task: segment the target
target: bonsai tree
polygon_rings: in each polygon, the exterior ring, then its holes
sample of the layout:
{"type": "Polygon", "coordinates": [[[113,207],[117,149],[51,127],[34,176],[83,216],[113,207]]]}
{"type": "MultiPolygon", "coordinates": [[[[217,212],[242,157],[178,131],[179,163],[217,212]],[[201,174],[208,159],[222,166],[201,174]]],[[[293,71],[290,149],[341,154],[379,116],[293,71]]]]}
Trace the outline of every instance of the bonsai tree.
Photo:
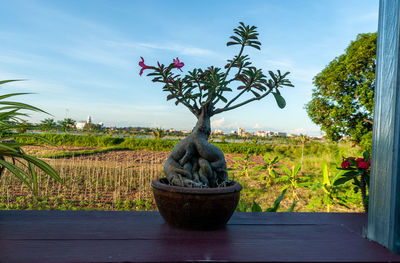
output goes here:
{"type": "Polygon", "coordinates": [[[261,44],[258,40],[258,34],[255,26],[249,26],[240,22],[227,46],[239,45],[240,49],[237,55],[226,64],[224,69],[212,66],[205,69],[195,68],[184,76],[175,73],[178,69],[181,73],[184,63],[177,58],[167,66],[158,62],[156,67],[146,65],[142,56],[139,64],[141,68],[140,75],[147,69],[153,71],[146,75],[153,77],[152,82],[163,83],[163,90],[169,93],[166,100],[174,100],[176,105],[181,104],[188,108],[197,118],[197,122],[190,135],[176,144],[166,161],[164,167],[165,175],[171,185],[191,187],[219,187],[226,186],[229,182],[224,155],[220,149],[208,142],[211,131],[210,118],[215,115],[227,111],[232,110],[254,101],[260,100],[272,93],[279,107],[284,109],[286,102],[280,94],[279,89],[285,86],[293,86],[286,77],[290,72],[282,74],[280,70],[276,72],[268,71],[268,76],[264,74],[262,70],[252,66],[248,55],[243,54],[246,47],[250,47],[260,50],[261,44]],[[233,92],[232,85],[237,83],[236,94],[231,95],[231,99],[227,99],[226,94],[233,92]],[[242,99],[245,94],[250,94],[250,98],[242,99]]]}

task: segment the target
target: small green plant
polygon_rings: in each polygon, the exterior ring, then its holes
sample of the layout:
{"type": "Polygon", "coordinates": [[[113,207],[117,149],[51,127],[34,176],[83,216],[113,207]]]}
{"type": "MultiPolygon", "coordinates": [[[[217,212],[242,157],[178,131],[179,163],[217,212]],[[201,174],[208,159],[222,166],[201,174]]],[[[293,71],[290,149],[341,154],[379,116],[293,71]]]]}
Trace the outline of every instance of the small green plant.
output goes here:
{"type": "Polygon", "coordinates": [[[267,170],[267,172],[265,175],[261,175],[261,179],[267,183],[267,186],[270,186],[273,181],[277,178],[277,174],[275,171],[275,170],[277,167],[277,163],[279,162],[280,158],[277,156],[274,157],[270,159],[267,155],[265,155],[263,156],[265,163],[265,164],[255,167],[256,170],[267,170]]]}
{"type": "MultiPolygon", "coordinates": [[[[248,210],[252,212],[263,212],[261,206],[255,201],[253,201],[250,207],[243,201],[241,200],[240,199],[237,207],[236,210],[238,212],[247,212],[248,210]]],[[[273,206],[266,209],[264,212],[277,212],[280,207],[280,205],[285,196],[287,189],[284,189],[281,193],[281,194],[274,202],[273,206]]],[[[291,205],[285,212],[292,212],[299,201],[294,201],[291,205]]]]}
{"type": "Polygon", "coordinates": [[[340,171],[331,177],[329,173],[328,165],[325,161],[322,166],[322,182],[320,181],[316,182],[311,189],[315,191],[322,190],[323,192],[323,196],[317,196],[306,208],[310,208],[314,206],[319,203],[326,207],[326,212],[331,212],[331,208],[333,204],[337,203],[343,206],[347,207],[345,200],[339,196],[343,193],[343,189],[342,185],[337,183],[337,182],[341,177],[343,175],[343,171],[340,171]]]}
{"type": "Polygon", "coordinates": [[[248,150],[244,157],[233,157],[233,159],[238,160],[238,162],[234,164],[234,168],[240,168],[241,170],[241,174],[239,175],[244,175],[247,177],[249,177],[249,166],[253,164],[255,164],[255,162],[250,161],[250,158],[255,154],[248,150]]]}
{"type": "Polygon", "coordinates": [[[282,176],[279,178],[275,179],[276,182],[281,182],[285,183],[284,187],[281,189],[284,190],[290,188],[291,188],[292,192],[292,195],[294,200],[298,200],[299,199],[296,192],[296,189],[300,187],[306,187],[311,185],[310,178],[305,176],[300,176],[299,172],[301,167],[301,163],[299,163],[295,166],[293,165],[291,170],[287,167],[284,165],[281,166],[286,174],[286,175],[282,176]]]}

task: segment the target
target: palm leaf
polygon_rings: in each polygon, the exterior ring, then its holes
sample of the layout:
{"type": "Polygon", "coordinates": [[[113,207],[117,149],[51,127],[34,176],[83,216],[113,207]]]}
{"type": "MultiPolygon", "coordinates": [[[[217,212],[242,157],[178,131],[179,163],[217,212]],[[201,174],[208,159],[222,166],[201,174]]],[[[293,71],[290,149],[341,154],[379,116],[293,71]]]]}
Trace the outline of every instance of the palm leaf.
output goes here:
{"type": "Polygon", "coordinates": [[[4,80],[0,81],[0,85],[5,83],[19,81],[23,81],[20,79],[16,79],[12,80],[4,80]]]}
{"type": "Polygon", "coordinates": [[[30,178],[30,177],[27,173],[17,166],[2,159],[0,159],[0,165],[7,169],[15,176],[20,180],[32,191],[33,191],[32,187],[29,182],[25,179],[25,177],[30,178]]]}

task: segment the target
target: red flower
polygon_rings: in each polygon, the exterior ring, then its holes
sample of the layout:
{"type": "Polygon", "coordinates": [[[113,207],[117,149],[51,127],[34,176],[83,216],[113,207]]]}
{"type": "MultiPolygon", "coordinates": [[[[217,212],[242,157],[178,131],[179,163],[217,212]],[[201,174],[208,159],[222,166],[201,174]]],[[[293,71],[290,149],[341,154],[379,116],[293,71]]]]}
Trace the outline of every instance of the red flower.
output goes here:
{"type": "Polygon", "coordinates": [[[362,158],[358,158],[356,159],[357,163],[363,162],[365,160],[362,158]]]}
{"type": "Polygon", "coordinates": [[[173,59],[174,66],[182,72],[181,68],[184,66],[184,63],[179,61],[178,57],[175,59],[173,59]]]}
{"type": "Polygon", "coordinates": [[[139,62],[139,66],[142,67],[139,74],[141,76],[144,70],[147,69],[152,69],[153,67],[145,65],[144,62],[144,60],[142,56],[141,59],[142,61],[139,62]]]}
{"type": "Polygon", "coordinates": [[[343,160],[341,166],[343,168],[347,168],[351,166],[350,162],[344,159],[343,160]]]}
{"type": "Polygon", "coordinates": [[[367,162],[362,161],[358,162],[358,168],[363,169],[368,169],[370,166],[371,165],[367,162]]]}

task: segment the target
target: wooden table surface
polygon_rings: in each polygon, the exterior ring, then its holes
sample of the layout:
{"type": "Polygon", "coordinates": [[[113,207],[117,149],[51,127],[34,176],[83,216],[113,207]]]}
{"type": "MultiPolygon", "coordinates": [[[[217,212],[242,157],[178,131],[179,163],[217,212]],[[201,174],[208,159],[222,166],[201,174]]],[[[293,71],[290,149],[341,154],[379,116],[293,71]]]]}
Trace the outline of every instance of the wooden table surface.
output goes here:
{"type": "Polygon", "coordinates": [[[309,213],[235,213],[224,229],[213,231],[187,231],[170,228],[157,212],[65,211],[0,211],[0,262],[166,262],[170,261],[265,262],[315,261],[336,262],[400,261],[400,256],[392,253],[383,247],[362,237],[362,230],[368,220],[365,214],[309,213]]]}

